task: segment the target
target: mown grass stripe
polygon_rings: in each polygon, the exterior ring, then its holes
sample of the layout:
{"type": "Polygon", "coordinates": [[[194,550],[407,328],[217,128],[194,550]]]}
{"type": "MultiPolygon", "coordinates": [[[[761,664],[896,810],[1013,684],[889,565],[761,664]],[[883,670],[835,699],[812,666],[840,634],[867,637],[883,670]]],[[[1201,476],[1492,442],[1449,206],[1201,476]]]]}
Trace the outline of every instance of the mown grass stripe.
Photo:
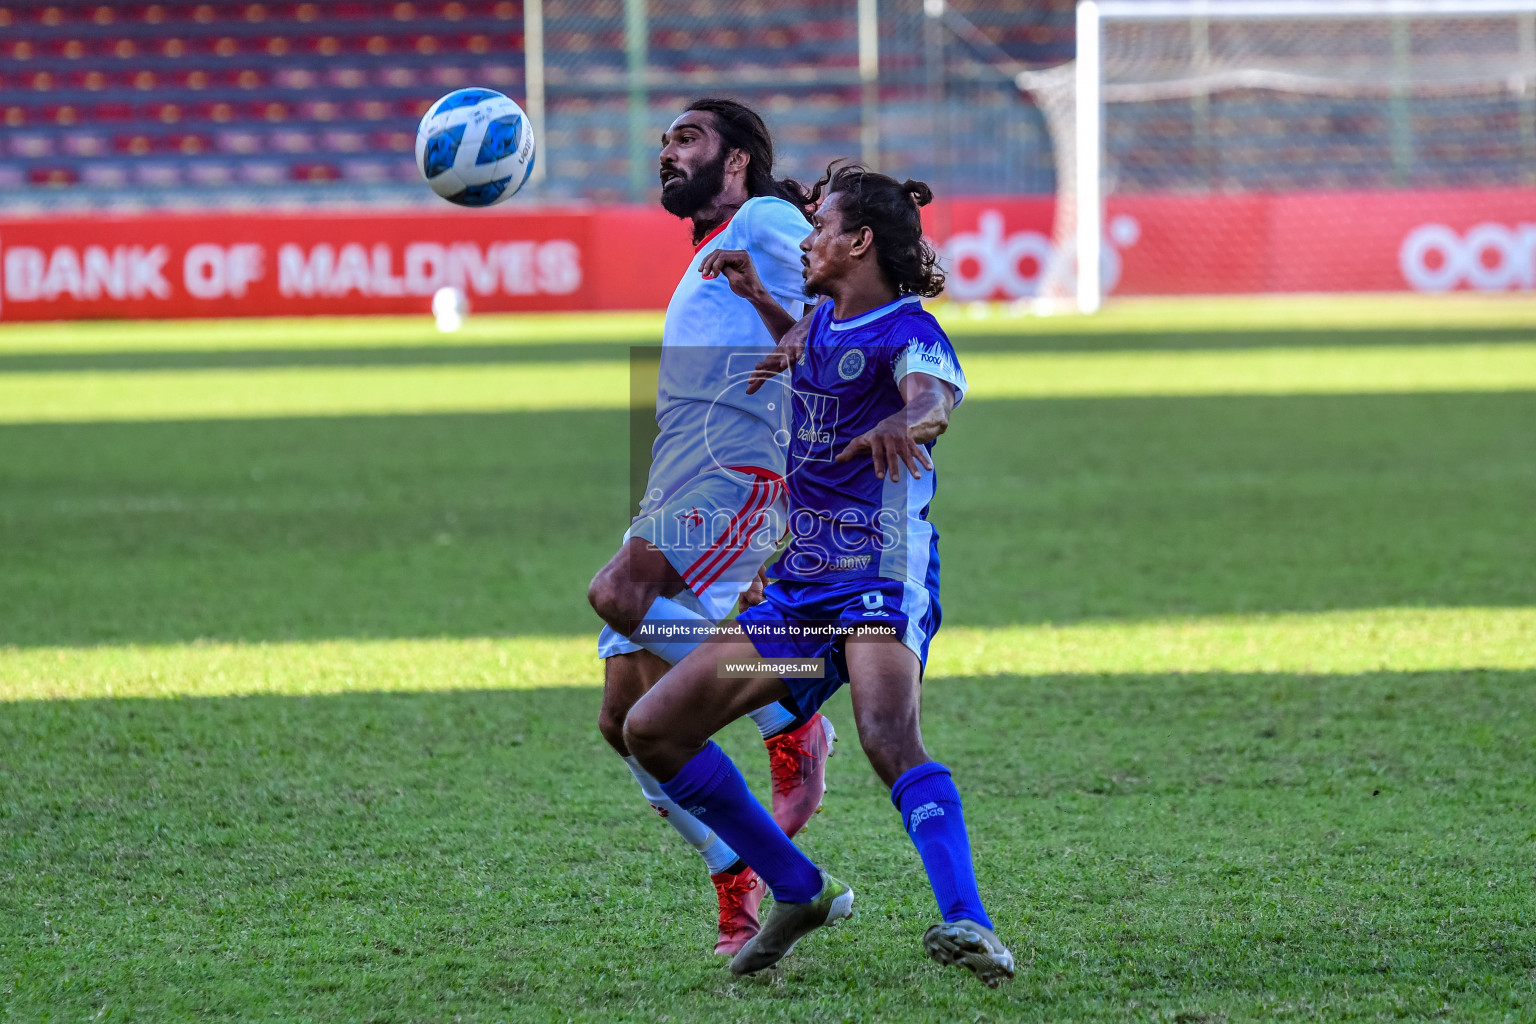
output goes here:
{"type": "MultiPolygon", "coordinates": [[[[620,359],[516,364],[213,369],[165,371],[36,372],[0,374],[0,423],[146,421],[414,414],[623,408],[628,399],[628,364],[620,359]]],[[[1141,352],[977,354],[965,358],[972,400],[1080,397],[1337,394],[1468,393],[1536,390],[1536,343],[1472,345],[1141,352]]]]}
{"type": "MultiPolygon", "coordinates": [[[[982,628],[947,628],[933,643],[929,679],[1002,675],[1109,675],[1167,673],[1243,673],[1337,675],[1387,671],[1536,670],[1536,608],[1391,608],[1347,611],[982,628]]],[[[0,700],[198,697],[260,694],[303,695],[357,692],[430,692],[596,686],[602,681],[592,636],[412,639],[26,648],[0,648],[0,700]]]]}
{"type": "Polygon", "coordinates": [[[1288,348],[1197,351],[1018,354],[978,353],[963,359],[974,399],[1012,398],[1246,395],[1450,393],[1523,391],[1536,389],[1536,343],[1328,348],[1288,348]]]}
{"type": "MultiPolygon", "coordinates": [[[[0,323],[0,355],[126,352],[133,351],[194,352],[282,349],[320,349],[568,343],[653,343],[660,340],[663,316],[659,311],[559,313],[473,314],[459,332],[439,334],[424,307],[420,316],[290,317],[152,321],[75,321],[0,323]]],[[[1430,296],[1356,295],[1118,298],[1093,317],[1022,315],[1012,304],[932,302],[926,304],[953,336],[1102,335],[1251,331],[1256,333],[1313,329],[1323,332],[1442,329],[1450,333],[1529,328],[1536,334],[1536,303],[1527,295],[1464,294],[1430,296]]]]}

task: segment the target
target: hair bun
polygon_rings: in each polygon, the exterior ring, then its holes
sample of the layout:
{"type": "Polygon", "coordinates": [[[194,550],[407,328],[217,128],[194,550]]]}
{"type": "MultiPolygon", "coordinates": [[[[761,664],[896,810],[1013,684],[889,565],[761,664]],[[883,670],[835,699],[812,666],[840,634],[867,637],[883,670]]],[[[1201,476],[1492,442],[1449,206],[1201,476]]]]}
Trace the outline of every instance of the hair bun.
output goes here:
{"type": "Polygon", "coordinates": [[[926,206],[933,201],[933,193],[927,183],[908,178],[902,185],[903,189],[910,195],[918,207],[926,206]]]}

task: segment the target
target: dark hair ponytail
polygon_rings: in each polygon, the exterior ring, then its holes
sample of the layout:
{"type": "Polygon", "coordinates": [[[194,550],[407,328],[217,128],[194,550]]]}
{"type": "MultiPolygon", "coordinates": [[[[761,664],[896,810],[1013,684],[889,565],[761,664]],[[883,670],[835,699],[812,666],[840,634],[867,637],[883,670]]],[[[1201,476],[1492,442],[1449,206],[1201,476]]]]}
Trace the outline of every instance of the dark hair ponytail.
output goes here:
{"type": "Polygon", "coordinates": [[[833,191],[843,195],[839,208],[843,229],[849,232],[868,226],[874,235],[877,262],[884,275],[901,293],[933,297],[942,292],[946,277],[939,267],[937,252],[923,236],[920,209],[933,201],[932,189],[924,182],[911,179],[902,182],[870,170],[855,162],[834,161],[810,193],[813,207],[833,191]]]}
{"type": "Polygon", "coordinates": [[[714,116],[716,129],[721,138],[723,151],[740,150],[748,157],[746,187],[749,197],[772,196],[788,200],[809,220],[811,209],[810,194],[801,183],[793,179],[775,179],[773,175],[774,153],[772,139],[765,122],[754,110],[737,101],[723,98],[705,97],[693,101],[686,109],[690,111],[708,112],[714,116]]]}
{"type": "Polygon", "coordinates": [[[927,183],[909,178],[901,184],[901,188],[911,196],[916,206],[921,207],[929,205],[933,199],[933,193],[927,183]]]}

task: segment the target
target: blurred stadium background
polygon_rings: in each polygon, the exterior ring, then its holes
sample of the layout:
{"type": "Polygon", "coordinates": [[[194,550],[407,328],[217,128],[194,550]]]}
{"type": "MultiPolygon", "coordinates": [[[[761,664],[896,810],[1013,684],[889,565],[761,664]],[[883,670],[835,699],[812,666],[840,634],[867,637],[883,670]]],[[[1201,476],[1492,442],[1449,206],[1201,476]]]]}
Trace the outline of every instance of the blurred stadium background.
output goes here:
{"type": "Polygon", "coordinates": [[[4,185],[9,205],[121,207],[363,201],[429,205],[410,156],[417,119],[438,95],[469,84],[490,86],[523,101],[529,95],[525,51],[532,14],[542,7],[543,103],[541,134],[545,170],[530,199],[645,202],[654,191],[655,139],[689,98],[726,91],[760,105],[776,127],[785,173],[814,176],[831,158],[864,152],[905,173],[938,178],[941,162],[954,169],[956,187],[973,192],[1050,194],[1055,184],[1042,119],[997,63],[1056,64],[1072,57],[1073,3],[960,3],[951,10],[986,45],[979,55],[947,26],[935,31],[919,0],[885,0],[878,13],[878,91],[864,103],[857,1],[764,3],[756,0],[553,0],[529,5],[511,0],[368,0],[338,3],[9,4],[0,9],[7,139],[4,185]],[[949,146],[935,147],[934,138],[948,130],[949,146]],[[945,90],[935,110],[934,85],[945,90]]]}
{"type": "MultiPolygon", "coordinates": [[[[1051,140],[1035,97],[1014,85],[1017,71],[1063,64],[1074,55],[1073,0],[922,0],[761,3],[756,0],[368,0],[334,3],[10,4],[1,7],[6,205],[13,209],[159,207],[372,201],[430,206],[410,158],[415,123],[437,95],[473,83],[529,97],[525,46],[542,55],[544,173],[530,199],[644,202],[653,193],[654,140],[684,102],[700,93],[731,92],[759,105],[774,120],[785,173],[813,177],[834,157],[858,154],[897,173],[941,181],[952,194],[1051,194],[1056,188],[1051,140]]],[[[1530,13],[1500,19],[1380,19],[1339,32],[1315,21],[1295,24],[1268,54],[1253,46],[1246,55],[1311,71],[1343,50],[1384,59],[1334,70],[1358,95],[1309,95],[1299,81],[1255,88],[1241,82],[1159,96],[1127,111],[1111,138],[1121,191],[1524,184],[1536,174],[1536,82],[1530,13]],[[1455,71],[1485,87],[1450,95],[1413,95],[1413,85],[1436,85],[1436,63],[1481,61],[1455,71]],[[1394,55],[1407,80],[1384,90],[1394,55]]],[[[1210,50],[1208,19],[1185,19],[1142,50],[1166,65],[1204,74],[1243,55],[1210,50]]]]}
{"type": "MultiPolygon", "coordinates": [[[[504,220],[453,229],[482,244],[482,263],[522,262],[477,302],[483,310],[655,307],[670,290],[662,274],[615,295],[579,283],[610,250],[674,242],[655,206],[655,139],[688,98],[722,92],[757,104],[775,129],[781,173],[813,180],[831,158],[856,155],[888,172],[930,180],[943,201],[930,212],[930,229],[951,260],[951,298],[969,301],[1072,297],[1079,243],[1098,247],[1103,291],[1127,294],[1506,289],[1533,286],[1530,183],[1536,178],[1536,10],[1521,2],[1440,6],[1434,17],[1357,13],[1335,4],[1276,0],[1268,17],[1225,18],[1246,0],[1194,16],[1187,6],[1157,20],[1115,20],[1116,0],[1104,4],[1100,72],[1104,117],[1097,199],[1107,204],[1102,231],[1077,238],[1077,6],[1070,0],[793,0],[363,0],[339,3],[8,3],[0,7],[0,218],[7,218],[4,319],[419,310],[428,285],[465,282],[464,261],[418,254],[415,276],[397,284],[414,230],[377,224],[378,212],[455,215],[421,186],[412,156],[416,120],[438,95],[469,84],[494,87],[524,103],[539,134],[539,166],[504,220]],[[257,257],[185,251],[220,234],[218,215],[269,217],[316,210],[354,216],[330,221],[332,240],[262,234],[257,257]],[[488,248],[520,233],[570,242],[575,260],[549,290],[538,283],[540,253],[488,248]],[[363,244],[376,281],[314,271],[314,244],[363,244]],[[285,265],[336,302],[299,304],[276,272],[284,240],[308,246],[285,265]],[[601,208],[647,212],[624,227],[515,218],[601,208]],[[132,254],[109,246],[167,242],[162,261],[134,269],[132,254]],[[166,228],[153,217],[173,212],[215,215],[201,230],[166,228]],[[95,220],[141,214],[133,237],[96,234],[95,220]],[[256,290],[241,304],[227,282],[244,274],[256,290]]],[[[1391,7],[1350,0],[1358,12],[1391,7]]]]}

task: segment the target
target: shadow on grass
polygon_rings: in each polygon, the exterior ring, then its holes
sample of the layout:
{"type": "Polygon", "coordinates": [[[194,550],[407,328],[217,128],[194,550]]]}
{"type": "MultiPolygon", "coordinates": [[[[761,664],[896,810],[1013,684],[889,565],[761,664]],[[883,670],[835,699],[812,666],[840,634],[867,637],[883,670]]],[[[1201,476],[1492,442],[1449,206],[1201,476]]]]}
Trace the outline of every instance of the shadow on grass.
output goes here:
{"type": "Polygon", "coordinates": [[[628,359],[633,343],[582,343],[566,344],[460,345],[455,344],[321,349],[244,349],[221,351],[134,351],[28,354],[0,354],[0,373],[49,371],[70,372],[132,370],[163,370],[444,365],[491,365],[628,359]]]}
{"type": "MultiPolygon", "coordinates": [[[[0,354],[0,373],[154,370],[433,365],[490,365],[626,359],[633,344],[597,342],[458,346],[454,344],[318,349],[250,349],[219,351],[142,351],[0,354]]],[[[955,344],[962,356],[969,352],[1052,352],[1147,351],[1471,344],[1536,341],[1536,328],[1492,327],[1482,328],[1278,330],[1227,330],[1100,334],[1039,332],[959,334],[955,344]]]]}
{"type": "MultiPolygon", "coordinates": [[[[597,623],[584,599],[587,580],[615,548],[629,517],[628,417],[621,411],[0,427],[0,645],[592,633],[597,623]]],[[[1102,618],[1419,605],[1536,605],[1530,562],[1536,541],[1536,446],[1530,444],[1536,394],[1097,399],[975,402],[964,406],[936,452],[940,482],[932,517],[942,535],[946,623],[988,625],[1102,618]]]]}
{"type": "MultiPolygon", "coordinates": [[[[1001,932],[1020,955],[1020,977],[1010,989],[991,994],[922,960],[915,939],[935,913],[917,861],[879,784],[853,746],[831,763],[828,808],[801,842],[812,857],[855,882],[863,911],[848,928],[806,942],[776,981],[732,982],[708,955],[715,915],[702,865],[642,804],[621,764],[595,735],[596,690],[11,703],[0,716],[0,945],[7,953],[5,1004],[19,1019],[121,1008],[152,1016],[343,1017],[624,1020],[717,1018],[723,999],[741,1019],[781,1018],[787,986],[803,1019],[930,1020],[956,1010],[1030,1020],[1144,1020],[1149,1007],[1219,1019],[1274,1018],[1286,1006],[1322,1017],[1519,1018],[1531,1004],[1536,942],[1529,927],[1529,721],[1536,709],[1531,673],[1470,672],[1313,678],[1269,675],[932,679],[925,699],[925,737],[965,792],[982,887],[1001,932]]],[[[756,734],[737,725],[724,741],[762,795],[768,774],[756,734]]],[[[850,720],[845,693],[828,713],[850,720]]]]}

